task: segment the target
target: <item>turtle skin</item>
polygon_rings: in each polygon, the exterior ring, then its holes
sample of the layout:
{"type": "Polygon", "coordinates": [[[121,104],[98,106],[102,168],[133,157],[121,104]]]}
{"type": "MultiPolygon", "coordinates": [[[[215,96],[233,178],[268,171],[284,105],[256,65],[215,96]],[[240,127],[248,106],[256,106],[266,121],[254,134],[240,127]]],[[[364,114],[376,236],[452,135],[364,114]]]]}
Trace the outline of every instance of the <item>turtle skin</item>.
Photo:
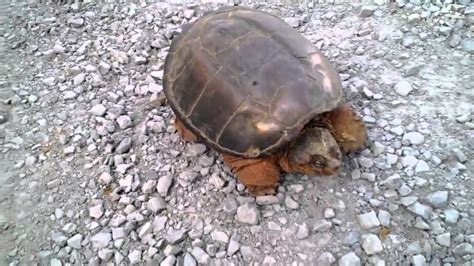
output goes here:
{"type": "Polygon", "coordinates": [[[277,186],[280,172],[296,172],[318,175],[332,175],[340,168],[341,152],[353,152],[363,145],[366,137],[366,131],[361,119],[348,105],[342,104],[342,88],[338,73],[323,54],[308,40],[277,17],[265,12],[243,7],[225,7],[205,15],[192,24],[184,27],[181,35],[174,38],[165,61],[163,80],[164,93],[176,117],[175,125],[182,138],[188,141],[201,141],[223,154],[224,161],[247,187],[253,195],[274,194],[277,186]],[[291,149],[302,139],[311,140],[306,144],[314,144],[319,153],[318,165],[306,163],[313,154],[306,154],[304,147],[299,147],[304,156],[291,149]]]}

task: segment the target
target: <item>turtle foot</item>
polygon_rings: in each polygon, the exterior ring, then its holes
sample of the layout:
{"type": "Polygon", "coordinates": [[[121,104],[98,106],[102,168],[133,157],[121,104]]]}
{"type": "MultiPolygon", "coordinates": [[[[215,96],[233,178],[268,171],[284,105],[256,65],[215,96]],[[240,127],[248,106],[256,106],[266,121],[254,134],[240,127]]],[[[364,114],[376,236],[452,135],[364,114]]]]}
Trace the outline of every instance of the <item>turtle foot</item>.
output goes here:
{"type": "Polygon", "coordinates": [[[189,142],[196,142],[198,139],[196,135],[185,127],[183,123],[176,117],[175,118],[175,122],[174,122],[176,130],[182,139],[189,142]]]}
{"type": "Polygon", "coordinates": [[[276,193],[276,185],[274,186],[258,186],[249,185],[247,188],[250,194],[256,197],[261,196],[271,195],[275,195],[276,193]]]}
{"type": "Polygon", "coordinates": [[[273,157],[254,159],[247,159],[227,154],[223,154],[224,162],[229,166],[239,179],[248,189],[250,194],[257,196],[267,195],[276,193],[276,188],[279,180],[280,168],[276,161],[273,157]]]}
{"type": "Polygon", "coordinates": [[[331,111],[326,113],[325,116],[329,122],[333,132],[335,138],[344,153],[348,153],[353,152],[357,150],[363,146],[367,138],[367,131],[362,119],[352,108],[345,104],[331,111]]]}

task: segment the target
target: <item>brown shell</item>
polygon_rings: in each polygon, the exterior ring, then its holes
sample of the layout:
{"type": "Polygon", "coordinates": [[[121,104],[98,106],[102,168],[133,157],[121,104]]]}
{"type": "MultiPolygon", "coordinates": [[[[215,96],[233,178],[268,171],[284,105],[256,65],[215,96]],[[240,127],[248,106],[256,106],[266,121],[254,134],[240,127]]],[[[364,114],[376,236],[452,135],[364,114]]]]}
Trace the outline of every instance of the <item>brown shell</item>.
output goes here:
{"type": "Polygon", "coordinates": [[[318,114],[335,108],[341,100],[342,92],[339,75],[327,59],[313,44],[294,29],[275,16],[265,12],[242,7],[226,7],[206,15],[191,25],[173,40],[165,62],[163,84],[165,94],[174,112],[186,127],[198,136],[206,143],[218,151],[248,158],[256,158],[271,154],[284,146],[300,132],[306,123],[318,114]]]}

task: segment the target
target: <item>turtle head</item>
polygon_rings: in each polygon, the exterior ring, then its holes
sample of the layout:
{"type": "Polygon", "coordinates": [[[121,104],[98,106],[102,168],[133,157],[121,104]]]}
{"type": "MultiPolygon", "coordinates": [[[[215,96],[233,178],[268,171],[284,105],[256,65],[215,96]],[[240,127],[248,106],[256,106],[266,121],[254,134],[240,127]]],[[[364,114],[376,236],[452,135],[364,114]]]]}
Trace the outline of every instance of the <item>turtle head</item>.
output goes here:
{"type": "Polygon", "coordinates": [[[287,151],[285,160],[287,164],[287,168],[292,171],[302,173],[308,175],[331,175],[337,172],[341,166],[342,154],[338,144],[328,129],[320,127],[311,126],[304,129],[300,135],[291,143],[287,151]]]}

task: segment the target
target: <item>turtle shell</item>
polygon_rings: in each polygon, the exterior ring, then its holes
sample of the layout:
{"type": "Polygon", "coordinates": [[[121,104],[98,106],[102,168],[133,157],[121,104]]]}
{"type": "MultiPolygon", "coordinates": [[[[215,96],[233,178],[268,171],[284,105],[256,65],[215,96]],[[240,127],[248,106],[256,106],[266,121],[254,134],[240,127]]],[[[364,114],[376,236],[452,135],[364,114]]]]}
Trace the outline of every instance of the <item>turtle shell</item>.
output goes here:
{"type": "Polygon", "coordinates": [[[338,73],[323,54],[308,40],[279,18],[266,12],[242,7],[226,7],[207,14],[185,28],[180,35],[174,38],[165,61],[163,82],[164,92],[173,111],[186,128],[195,134],[206,143],[218,151],[246,158],[257,158],[272,154],[277,151],[298,135],[307,122],[319,114],[337,107],[342,97],[341,83],[338,73]]]}

